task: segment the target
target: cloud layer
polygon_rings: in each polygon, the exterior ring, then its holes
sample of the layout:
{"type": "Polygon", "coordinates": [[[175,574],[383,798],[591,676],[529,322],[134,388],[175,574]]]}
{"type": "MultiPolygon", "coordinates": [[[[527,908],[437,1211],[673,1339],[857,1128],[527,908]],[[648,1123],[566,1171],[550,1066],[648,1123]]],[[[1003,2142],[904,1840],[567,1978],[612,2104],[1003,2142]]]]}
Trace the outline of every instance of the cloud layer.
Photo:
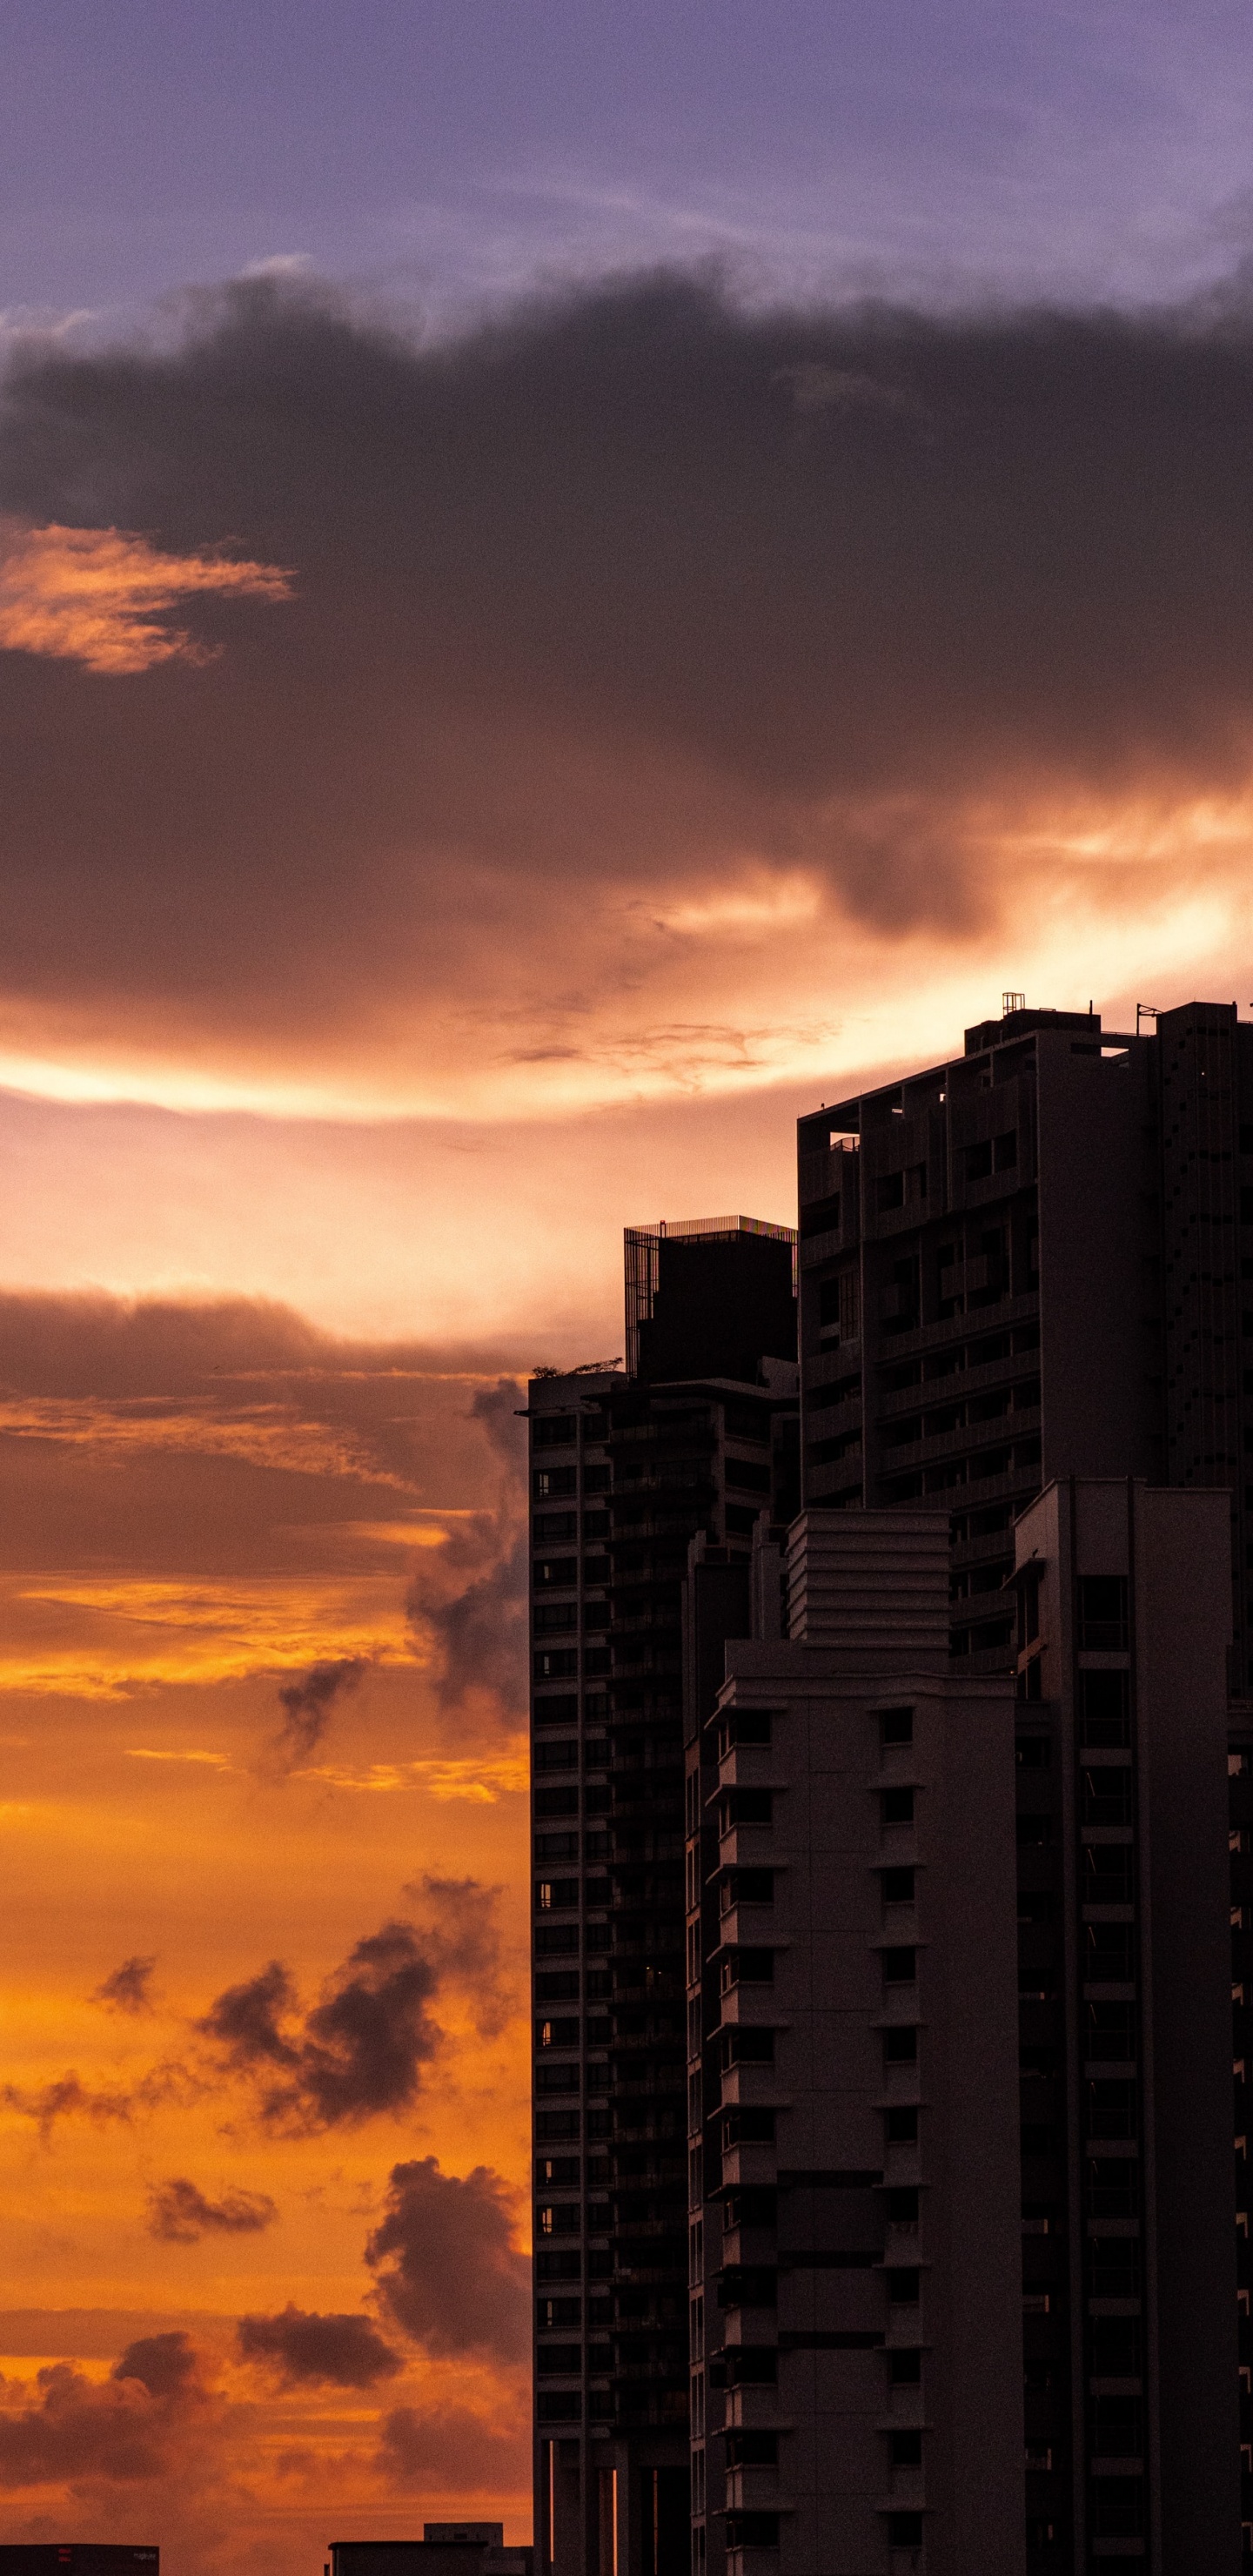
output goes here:
{"type": "MultiPolygon", "coordinates": [[[[743,312],[709,284],[656,276],[527,306],[460,340],[421,346],[312,286],[261,278],[191,302],[180,348],[26,352],[11,366],[0,434],[0,504],[26,524],[133,532],[185,563],[227,531],[252,563],[292,566],[297,591],[279,615],[231,602],[229,649],[206,669],[171,660],[104,693],[90,673],[23,653],[0,657],[10,850],[3,921],[10,1029],[53,1053],[162,1053],[258,1081],[389,1080],[393,1103],[583,1097],[659,1081],[722,1081],[820,1059],[822,972],[916,934],[955,945],[1016,922],[1043,869],[1095,913],[1179,896],[1178,875],[1226,885],[1247,854],[1253,664],[1253,325],[1239,296],[1143,319],[1048,312],[938,318],[896,310],[743,312]]],[[[199,640],[223,641],[209,597],[199,640]]]]}

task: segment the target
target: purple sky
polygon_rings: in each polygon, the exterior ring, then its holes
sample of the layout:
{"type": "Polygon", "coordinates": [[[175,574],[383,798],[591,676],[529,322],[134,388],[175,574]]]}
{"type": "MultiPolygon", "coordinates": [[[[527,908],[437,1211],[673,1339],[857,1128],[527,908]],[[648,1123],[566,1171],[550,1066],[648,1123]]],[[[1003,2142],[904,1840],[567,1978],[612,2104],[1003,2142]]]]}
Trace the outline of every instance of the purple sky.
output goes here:
{"type": "Polygon", "coordinates": [[[9,0],[0,18],[5,69],[0,105],[0,304],[8,313],[92,311],[105,325],[169,289],[269,259],[297,258],[443,313],[548,273],[723,252],[766,291],[900,287],[946,297],[978,289],[1137,299],[1176,294],[1230,270],[1245,253],[1252,222],[1253,40],[1245,5],[980,0],[614,0],[252,0],[9,0]]]}

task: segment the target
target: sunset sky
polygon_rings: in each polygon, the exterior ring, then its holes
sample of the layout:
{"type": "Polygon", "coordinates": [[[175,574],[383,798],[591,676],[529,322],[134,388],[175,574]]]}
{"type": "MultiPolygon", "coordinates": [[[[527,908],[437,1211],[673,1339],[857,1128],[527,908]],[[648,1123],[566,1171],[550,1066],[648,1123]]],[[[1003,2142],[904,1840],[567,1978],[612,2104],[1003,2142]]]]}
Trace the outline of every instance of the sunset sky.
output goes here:
{"type": "Polygon", "coordinates": [[[169,2576],[317,2576],[328,2539],[419,2532],[423,2516],[476,2510],[528,2535],[524,1374],[620,1352],[622,1224],[731,1211],[789,1219],[797,1111],[951,1045],[1010,988],[1126,1026],[1139,1002],[1253,998],[1253,44],[1244,6],[710,0],[602,8],[556,0],[15,1],[0,13],[0,811],[0,1542],[4,2307],[0,2312],[0,2534],[160,2540],[169,2576]]]}

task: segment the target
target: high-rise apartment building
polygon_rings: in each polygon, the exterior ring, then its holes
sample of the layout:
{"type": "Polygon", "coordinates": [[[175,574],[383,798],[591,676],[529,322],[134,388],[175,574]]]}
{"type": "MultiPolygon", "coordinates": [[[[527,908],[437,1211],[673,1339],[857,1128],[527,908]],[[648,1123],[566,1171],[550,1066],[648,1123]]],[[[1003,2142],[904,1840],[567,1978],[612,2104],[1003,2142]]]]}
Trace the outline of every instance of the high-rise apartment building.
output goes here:
{"type": "Polygon", "coordinates": [[[1014,1838],[1014,1701],[1011,1679],[959,1672],[948,1656],[949,1535],[942,1517],[916,1510],[802,1513],[787,1538],[787,1623],[778,1618],[778,1547],[759,1546],[752,1640],[726,1645],[726,1681],[687,1745],[693,2576],[891,2576],[918,2568],[933,2576],[1023,2576],[1025,2554],[1014,1838]]]}
{"type": "Polygon", "coordinates": [[[538,1375],[530,1385],[537,2560],[541,2576],[683,2576],[688,2566],[685,1973],[683,1879],[682,1584],[693,1539],[730,1567],[746,1567],[757,1516],[792,1517],[799,1504],[793,1235],[737,1217],[626,1235],[627,1369],[538,1375]]]}
{"type": "Polygon", "coordinates": [[[1228,1497],[1221,1491],[1174,1491],[1131,1481],[1076,1479],[1050,1485],[1016,1523],[1019,1988],[1028,2571],[1063,2576],[1117,2559],[1172,2575],[1197,2567],[1233,2576],[1241,2563],[1235,2164],[1232,2151],[1227,1778],[1228,1497]]]}
{"type": "Polygon", "coordinates": [[[974,1676],[947,1652],[948,1551],[943,1519],[911,1508],[804,1512],[788,1534],[786,1636],[780,1636],[761,1546],[751,1640],[725,1646],[726,1680],[687,1750],[693,2567],[724,2576],[1097,2575],[1114,2560],[1181,2576],[1200,2566],[1234,2576],[1241,2562],[1236,2159],[1232,2161],[1228,1923],[1227,1496],[1075,1478],[1048,1487],[1016,1524],[1017,1677],[974,1676]]]}
{"type": "Polygon", "coordinates": [[[807,1116],[798,1125],[805,1500],[830,1506],[921,1502],[953,1515],[954,1648],[977,1670],[1002,1667],[1011,1643],[1003,1586],[1013,1565],[1012,1520],[1045,1481],[1069,1475],[1141,1475],[1154,1484],[1225,1486],[1231,1495],[1233,1687],[1248,1687],[1253,1506],[1253,1025],[1238,1023],[1234,1006],[1196,1003],[1157,1016],[1152,1034],[1105,1033],[1098,1017],[1009,1007],[1002,1019],[967,1030],[963,1056],[807,1116]]]}

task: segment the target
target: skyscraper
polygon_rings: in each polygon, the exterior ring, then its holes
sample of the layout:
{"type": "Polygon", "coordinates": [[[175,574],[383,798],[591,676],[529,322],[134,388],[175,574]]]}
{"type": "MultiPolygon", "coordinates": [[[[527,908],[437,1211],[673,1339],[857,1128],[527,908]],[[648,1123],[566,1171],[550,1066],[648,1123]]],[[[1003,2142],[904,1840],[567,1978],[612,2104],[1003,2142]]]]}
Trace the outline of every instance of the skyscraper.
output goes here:
{"type": "Polygon", "coordinates": [[[753,1526],[763,1509],[790,1519],[799,1503],[793,1235],[738,1217],[627,1233],[627,1370],[538,1375],[530,1385],[536,2272],[536,2533],[540,2576],[679,2576],[688,2566],[685,2014],[681,1594],[689,1544],[697,1536],[727,1564],[747,1568],[753,1526]]]}

